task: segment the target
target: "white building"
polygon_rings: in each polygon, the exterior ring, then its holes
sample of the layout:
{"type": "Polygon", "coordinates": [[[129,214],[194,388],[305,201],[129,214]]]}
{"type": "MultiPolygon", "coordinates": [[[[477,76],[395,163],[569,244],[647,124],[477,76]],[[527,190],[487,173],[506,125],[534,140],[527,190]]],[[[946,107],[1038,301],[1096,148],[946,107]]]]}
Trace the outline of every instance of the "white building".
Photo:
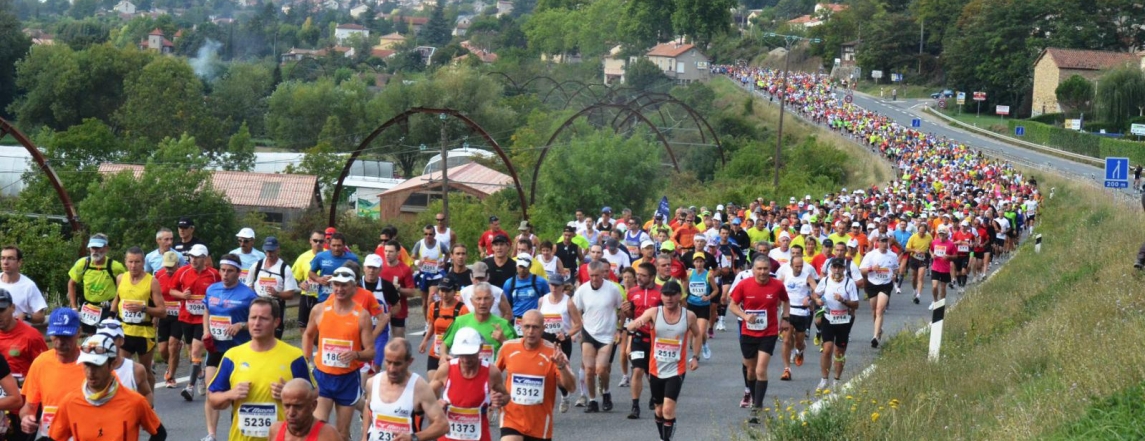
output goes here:
{"type": "Polygon", "coordinates": [[[356,24],[339,24],[335,30],[335,38],[338,42],[339,45],[346,45],[351,36],[359,35],[365,39],[368,39],[370,31],[363,26],[356,24]]]}
{"type": "Polygon", "coordinates": [[[122,0],[113,7],[113,11],[120,14],[134,15],[136,12],[136,5],[131,2],[126,0],[122,0]]]}

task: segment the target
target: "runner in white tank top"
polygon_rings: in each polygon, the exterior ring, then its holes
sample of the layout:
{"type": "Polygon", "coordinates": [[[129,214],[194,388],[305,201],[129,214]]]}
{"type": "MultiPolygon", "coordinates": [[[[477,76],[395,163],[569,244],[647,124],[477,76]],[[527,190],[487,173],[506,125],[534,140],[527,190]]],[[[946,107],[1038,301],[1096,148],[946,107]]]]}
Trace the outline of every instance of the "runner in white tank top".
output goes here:
{"type": "Polygon", "coordinates": [[[430,385],[417,374],[409,371],[413,358],[413,346],[404,338],[398,336],[385,345],[384,371],[371,378],[366,385],[366,399],[367,407],[362,416],[362,432],[366,441],[393,440],[398,434],[410,434],[422,439],[436,439],[446,434],[449,430],[443,409],[430,385]],[[416,415],[423,415],[420,431],[414,424],[416,415]],[[400,390],[401,394],[394,394],[400,390]]]}
{"type": "Polygon", "coordinates": [[[123,360],[120,366],[114,369],[119,381],[119,384],[133,390],[138,392],[134,369],[135,363],[133,359],[124,357],[118,357],[123,360]]]}
{"type": "Polygon", "coordinates": [[[414,414],[413,410],[415,405],[414,394],[416,384],[420,376],[415,373],[411,373],[398,400],[389,403],[383,402],[380,397],[380,387],[383,382],[390,383],[385,372],[374,376],[369,404],[370,412],[372,417],[369,423],[368,441],[392,439],[397,434],[414,432],[414,414]]]}
{"type": "Polygon", "coordinates": [[[444,247],[447,251],[451,250],[451,245],[452,231],[449,227],[445,228],[444,232],[440,231],[436,226],[434,229],[435,237],[436,241],[442,243],[444,247]]]}

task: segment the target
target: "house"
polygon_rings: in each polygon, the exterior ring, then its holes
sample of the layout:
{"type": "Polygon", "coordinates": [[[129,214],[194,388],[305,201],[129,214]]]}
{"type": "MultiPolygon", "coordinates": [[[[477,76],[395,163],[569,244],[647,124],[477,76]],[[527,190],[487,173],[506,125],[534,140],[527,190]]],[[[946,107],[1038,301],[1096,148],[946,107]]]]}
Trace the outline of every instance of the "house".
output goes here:
{"type": "Polygon", "coordinates": [[[410,30],[415,34],[419,33],[422,28],[427,24],[429,19],[426,17],[407,17],[399,15],[394,15],[390,17],[395,23],[400,22],[404,22],[408,25],[410,30]]]}
{"type": "Polygon", "coordinates": [[[692,44],[676,41],[662,43],[652,48],[646,55],[647,59],[660,68],[670,78],[681,84],[686,84],[695,81],[708,81],[710,74],[709,59],[692,44]]]}
{"type": "Polygon", "coordinates": [[[840,44],[840,54],[839,65],[844,68],[854,68],[857,64],[856,58],[857,48],[861,41],[860,39],[847,42],[840,44]]]}
{"type": "Polygon", "coordinates": [[[348,44],[351,37],[356,35],[361,37],[364,39],[368,39],[369,35],[369,30],[362,25],[352,24],[341,24],[336,27],[335,32],[335,39],[339,45],[344,45],[348,44]]]}
{"type": "Polygon", "coordinates": [[[386,59],[392,57],[396,52],[395,50],[387,49],[379,49],[375,47],[371,49],[371,56],[381,59],[386,59]]]}
{"type": "Polygon", "coordinates": [[[801,26],[805,28],[809,28],[819,26],[828,21],[831,15],[848,9],[849,5],[829,3],[817,3],[813,13],[808,15],[804,15],[788,21],[788,23],[794,26],[801,26]]]}
{"type": "Polygon", "coordinates": [[[501,0],[497,2],[497,12],[495,16],[499,18],[503,16],[512,13],[514,8],[512,1],[501,0]]]}
{"type": "Polygon", "coordinates": [[[41,29],[36,29],[26,28],[21,31],[31,39],[33,45],[54,45],[54,38],[52,35],[45,32],[41,29]]]}
{"type": "Polygon", "coordinates": [[[617,82],[624,83],[625,72],[626,68],[627,60],[620,56],[623,47],[619,45],[612,48],[609,55],[603,59],[603,68],[604,72],[603,83],[607,85],[611,85],[617,82]]]}
{"type": "Polygon", "coordinates": [[[497,54],[478,47],[470,43],[471,42],[467,40],[460,43],[460,46],[468,51],[486,64],[491,64],[496,62],[498,58],[497,54]]]}
{"type": "MultiPolygon", "coordinates": [[[[440,198],[442,186],[441,171],[436,171],[406,181],[378,195],[379,211],[380,218],[385,219],[413,220],[420,213],[426,210],[431,200],[440,198]]],[[[514,185],[511,177],[472,161],[462,165],[450,167],[448,173],[450,191],[464,193],[482,199],[514,185]]]]}
{"type": "Polygon", "coordinates": [[[396,32],[391,33],[380,37],[379,44],[373,47],[376,49],[393,49],[400,44],[405,42],[406,37],[396,32]]]}
{"type": "Polygon", "coordinates": [[[819,15],[823,13],[830,14],[840,12],[849,8],[849,5],[842,4],[826,3],[817,3],[814,9],[814,14],[819,15]]]}
{"type": "MultiPolygon", "coordinates": [[[[267,221],[284,226],[300,217],[308,209],[322,205],[317,176],[298,174],[283,174],[225,171],[211,171],[211,187],[224,195],[238,213],[258,212],[264,215],[267,221]]],[[[104,163],[99,165],[99,172],[103,174],[113,174],[125,171],[132,171],[137,178],[143,174],[143,166],[123,164],[104,163]]]]}
{"type": "Polygon", "coordinates": [[[393,163],[373,160],[356,160],[351,166],[350,171],[343,182],[343,194],[349,195],[348,201],[354,205],[356,214],[361,217],[379,219],[379,210],[378,195],[403,183],[406,179],[399,178],[395,172],[393,163]]]}
{"type": "Polygon", "coordinates": [[[452,33],[453,36],[459,36],[464,37],[472,23],[473,15],[459,15],[455,22],[455,27],[452,33]]]}
{"type": "Polygon", "coordinates": [[[369,10],[369,6],[362,4],[350,9],[350,13],[351,17],[357,19],[364,14],[369,10]]]}
{"type": "Polygon", "coordinates": [[[1104,71],[1121,66],[1142,66],[1142,56],[1132,53],[1054,48],[1045,48],[1034,62],[1033,97],[1031,111],[1034,116],[1046,113],[1059,113],[1063,110],[1057,100],[1055,90],[1059,84],[1074,75],[1079,75],[1091,81],[1097,79],[1104,71]]]}
{"type": "Polygon", "coordinates": [[[123,0],[118,3],[111,9],[118,14],[126,14],[131,15],[135,14],[137,9],[135,4],[127,0],[123,0]]]}
{"type": "Polygon", "coordinates": [[[804,15],[788,21],[787,23],[793,26],[801,26],[804,28],[809,28],[818,26],[823,23],[817,18],[810,15],[804,15]]]}
{"type": "Polygon", "coordinates": [[[329,50],[325,49],[320,49],[316,50],[295,48],[292,47],[291,50],[281,55],[281,62],[283,63],[300,61],[306,58],[320,58],[326,56],[329,50]]]}
{"type": "Polygon", "coordinates": [[[750,28],[754,26],[756,19],[762,14],[763,10],[761,9],[753,9],[748,11],[746,18],[746,26],[750,28]]]}
{"type": "Polygon", "coordinates": [[[142,40],[139,44],[139,48],[142,50],[146,50],[157,51],[163,54],[172,54],[174,49],[174,44],[164,36],[163,32],[158,28],[156,28],[149,33],[146,39],[142,40]]]}

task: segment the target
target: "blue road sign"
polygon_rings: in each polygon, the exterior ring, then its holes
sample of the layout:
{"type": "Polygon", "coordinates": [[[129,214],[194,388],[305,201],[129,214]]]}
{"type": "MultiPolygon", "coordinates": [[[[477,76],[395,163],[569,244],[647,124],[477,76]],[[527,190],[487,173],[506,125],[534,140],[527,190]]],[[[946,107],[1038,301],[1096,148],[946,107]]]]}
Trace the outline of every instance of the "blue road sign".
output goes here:
{"type": "Polygon", "coordinates": [[[1129,159],[1122,157],[1107,157],[1105,160],[1105,175],[1104,186],[1107,188],[1128,188],[1129,172],[1129,159]]]}
{"type": "Polygon", "coordinates": [[[913,118],[911,122],[911,127],[914,128],[920,128],[921,126],[921,119],[919,118],[913,118]]]}
{"type": "Polygon", "coordinates": [[[1025,130],[1024,126],[1016,126],[1015,129],[1015,134],[1018,136],[1024,136],[1025,132],[1025,130]]]}

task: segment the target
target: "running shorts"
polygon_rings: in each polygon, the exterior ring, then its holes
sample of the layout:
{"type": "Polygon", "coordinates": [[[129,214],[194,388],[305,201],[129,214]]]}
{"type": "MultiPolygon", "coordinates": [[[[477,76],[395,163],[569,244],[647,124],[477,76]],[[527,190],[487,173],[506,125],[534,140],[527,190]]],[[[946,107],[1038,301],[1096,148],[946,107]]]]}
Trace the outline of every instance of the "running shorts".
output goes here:
{"type": "Polygon", "coordinates": [[[892,292],[893,288],[893,283],[890,284],[880,285],[867,284],[864,288],[868,299],[874,298],[880,293],[884,293],[889,296],[892,292]]]}
{"type": "Polygon", "coordinates": [[[740,345],[741,353],[744,359],[749,359],[757,357],[759,352],[763,352],[769,355],[773,354],[776,343],[779,336],[757,337],[742,335],[740,337],[740,345]]]}
{"type": "Polygon", "coordinates": [[[629,353],[630,367],[637,368],[647,371],[649,367],[650,343],[647,336],[640,334],[632,334],[629,340],[629,353]]]}
{"type": "Polygon", "coordinates": [[[854,322],[853,317],[851,322],[846,324],[831,324],[824,320],[822,331],[822,340],[824,343],[831,342],[837,347],[844,350],[848,347],[849,335],[854,322]]]}
{"type": "Polygon", "coordinates": [[[338,375],[327,374],[317,369],[313,369],[313,375],[319,388],[319,397],[331,399],[336,404],[340,406],[354,406],[360,398],[362,393],[360,374],[356,371],[338,375]]]}
{"type": "Polygon", "coordinates": [[[941,283],[947,283],[951,282],[951,273],[947,272],[932,271],[931,274],[932,280],[941,283]]]}
{"type": "Polygon", "coordinates": [[[155,347],[155,341],[150,338],[134,336],[124,336],[124,344],[119,349],[127,352],[130,354],[139,355],[141,356],[150,352],[155,347]]]}
{"type": "Polygon", "coordinates": [[[693,312],[696,316],[698,320],[710,320],[711,312],[711,305],[700,305],[686,304],[687,310],[693,312]]]}
{"type": "Polygon", "coordinates": [[[649,385],[652,403],[658,405],[662,405],[665,399],[669,399],[674,401],[678,400],[684,380],[684,373],[678,376],[662,379],[655,376],[650,376],[649,385]]]}
{"type": "Polygon", "coordinates": [[[184,322],[179,322],[182,329],[182,334],[181,336],[184,342],[189,345],[195,340],[202,341],[203,333],[203,324],[192,324],[184,322]]]}

